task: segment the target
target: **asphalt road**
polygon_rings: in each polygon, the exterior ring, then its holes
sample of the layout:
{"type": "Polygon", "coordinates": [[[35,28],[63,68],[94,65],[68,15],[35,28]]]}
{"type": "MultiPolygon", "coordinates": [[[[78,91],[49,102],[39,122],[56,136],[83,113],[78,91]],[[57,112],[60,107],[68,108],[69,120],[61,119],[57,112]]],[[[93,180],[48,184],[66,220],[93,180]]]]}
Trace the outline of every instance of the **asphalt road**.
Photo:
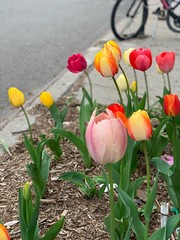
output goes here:
{"type": "Polygon", "coordinates": [[[11,87],[16,87],[23,91],[27,99],[32,96],[61,72],[66,66],[68,57],[74,53],[79,52],[84,52],[90,45],[104,34],[110,27],[110,16],[113,5],[115,1],[113,0],[25,0],[0,0],[1,4],[0,13],[0,79],[1,83],[0,92],[0,122],[6,119],[13,111],[8,99],[7,90],[11,87]]]}

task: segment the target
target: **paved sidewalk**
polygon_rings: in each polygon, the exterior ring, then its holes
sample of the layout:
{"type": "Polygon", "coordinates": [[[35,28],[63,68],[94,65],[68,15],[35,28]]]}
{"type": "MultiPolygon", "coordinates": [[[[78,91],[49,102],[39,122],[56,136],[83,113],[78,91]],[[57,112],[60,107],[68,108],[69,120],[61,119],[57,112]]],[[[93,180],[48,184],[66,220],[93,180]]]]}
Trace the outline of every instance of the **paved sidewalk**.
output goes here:
{"type": "MultiPolygon", "coordinates": [[[[176,51],[175,69],[170,73],[170,77],[172,86],[172,92],[178,94],[180,97],[180,81],[179,77],[180,71],[180,53],[179,48],[180,44],[180,34],[175,34],[168,29],[165,21],[159,21],[158,23],[157,34],[155,38],[152,38],[152,34],[156,17],[151,14],[147,23],[146,32],[147,37],[142,39],[135,38],[135,39],[120,42],[115,39],[111,31],[107,33],[90,47],[84,54],[87,61],[90,72],[90,77],[93,84],[93,95],[97,102],[105,104],[109,104],[118,100],[118,95],[112,80],[111,78],[104,78],[94,69],[93,64],[95,54],[102,48],[105,42],[111,39],[117,41],[121,48],[122,52],[131,47],[135,48],[146,47],[150,48],[152,50],[153,58],[153,65],[147,72],[150,91],[150,102],[153,103],[158,95],[162,95],[162,89],[163,83],[161,75],[156,72],[155,67],[155,56],[164,51],[176,51]]],[[[26,110],[32,109],[35,105],[39,103],[39,93],[46,90],[52,94],[54,100],[56,100],[70,89],[74,82],[78,80],[83,74],[73,74],[65,69],[62,73],[58,76],[48,85],[43,88],[43,89],[27,102],[25,106],[26,110]]],[[[13,134],[13,132],[27,130],[27,124],[23,114],[18,110],[12,120],[5,122],[1,124],[0,137],[9,146],[13,145],[17,140],[20,134],[13,134]]],[[[144,77],[142,73],[138,72],[139,93],[141,94],[145,91],[144,77]]],[[[125,65],[122,60],[121,64],[129,78],[131,83],[134,79],[133,72],[131,68],[125,65]]],[[[35,122],[36,116],[28,114],[31,124],[35,122]]],[[[77,94],[77,98],[80,100],[82,96],[82,92],[80,90],[77,94]]],[[[85,78],[84,84],[87,90],[89,89],[88,82],[85,78]]]]}

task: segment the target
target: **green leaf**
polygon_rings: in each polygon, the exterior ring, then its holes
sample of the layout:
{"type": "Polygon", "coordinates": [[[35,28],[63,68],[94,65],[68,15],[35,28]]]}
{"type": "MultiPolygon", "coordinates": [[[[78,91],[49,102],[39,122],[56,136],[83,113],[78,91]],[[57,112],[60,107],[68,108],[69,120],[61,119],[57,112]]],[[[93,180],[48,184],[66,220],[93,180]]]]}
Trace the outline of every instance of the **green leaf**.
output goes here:
{"type": "Polygon", "coordinates": [[[22,239],[26,239],[27,227],[26,223],[26,219],[25,215],[26,217],[24,206],[23,192],[22,189],[19,189],[18,199],[19,207],[19,219],[20,225],[21,235],[22,239]]]}
{"type": "Polygon", "coordinates": [[[120,189],[118,189],[118,194],[120,198],[123,202],[126,208],[129,213],[129,215],[132,219],[132,228],[133,230],[136,234],[139,240],[144,240],[145,232],[145,228],[144,224],[140,221],[139,217],[138,210],[133,200],[127,194],[127,193],[120,189]]]}
{"type": "Polygon", "coordinates": [[[44,193],[46,186],[47,180],[48,180],[50,164],[50,158],[48,154],[44,151],[43,150],[42,160],[41,158],[42,163],[41,164],[41,168],[38,169],[36,165],[32,163],[27,164],[26,166],[29,174],[33,182],[33,183],[36,193],[39,197],[39,198],[43,198],[44,193]]]}
{"type": "Polygon", "coordinates": [[[139,108],[140,110],[144,110],[145,109],[146,99],[147,95],[146,97],[146,91],[143,96],[143,97],[139,103],[139,108]]]}
{"type": "Polygon", "coordinates": [[[82,89],[84,97],[87,99],[91,107],[93,108],[93,103],[91,98],[89,94],[84,87],[82,89]]]}
{"type": "Polygon", "coordinates": [[[180,214],[176,214],[178,215],[172,216],[170,217],[167,223],[166,228],[166,239],[168,239],[175,230],[178,225],[179,225],[180,221],[180,214]]]}
{"type": "Polygon", "coordinates": [[[172,216],[171,216],[168,221],[165,227],[162,228],[153,233],[150,237],[149,240],[156,240],[158,239],[167,240],[175,230],[180,222],[180,214],[172,216]]]}
{"type": "Polygon", "coordinates": [[[159,173],[157,173],[155,182],[154,183],[153,187],[151,191],[148,199],[147,200],[145,207],[144,214],[146,221],[149,221],[152,211],[154,203],[156,197],[156,193],[158,185],[158,179],[159,173]]]}
{"type": "Polygon", "coordinates": [[[69,140],[78,148],[82,155],[85,167],[89,168],[91,165],[91,160],[86,146],[84,142],[77,136],[71,132],[67,131],[63,129],[53,129],[52,132],[55,132],[61,134],[61,135],[69,140]]]}
{"type": "Polygon", "coordinates": [[[164,237],[165,227],[162,228],[153,233],[149,238],[149,240],[157,240],[157,239],[161,240],[165,240],[164,237]]]}
{"type": "Polygon", "coordinates": [[[57,158],[60,158],[62,154],[62,149],[59,144],[58,142],[53,139],[49,139],[45,141],[45,146],[46,144],[55,155],[57,158]]]}
{"type": "Polygon", "coordinates": [[[180,173],[180,169],[174,168],[173,171],[173,173],[170,177],[172,182],[172,186],[174,191],[175,192],[178,203],[178,208],[180,211],[180,188],[179,179],[180,173]]]}
{"type": "Polygon", "coordinates": [[[92,178],[85,174],[86,173],[80,172],[67,172],[60,175],[59,179],[65,180],[70,182],[74,184],[78,187],[79,187],[81,191],[82,191],[89,197],[93,197],[96,192],[96,187],[95,183],[92,178]]]}
{"type": "Polygon", "coordinates": [[[136,112],[139,108],[139,107],[138,104],[139,106],[138,102],[138,98],[134,92],[130,89],[131,94],[133,101],[135,110],[136,112]]]}
{"type": "Polygon", "coordinates": [[[80,136],[83,141],[84,143],[85,141],[85,106],[84,106],[85,104],[84,97],[85,99],[84,95],[83,95],[80,106],[79,121],[80,136]]]}
{"type": "Polygon", "coordinates": [[[172,175],[171,166],[160,158],[158,157],[153,157],[151,161],[155,167],[156,167],[159,172],[164,174],[168,176],[172,175]]]}
{"type": "Polygon", "coordinates": [[[11,156],[8,146],[4,141],[5,140],[0,139],[0,146],[2,146],[3,150],[9,154],[11,156]]]}
{"type": "Polygon", "coordinates": [[[38,228],[38,224],[39,208],[39,200],[40,199],[36,198],[36,203],[34,208],[33,211],[30,222],[28,226],[28,233],[27,231],[28,240],[35,239],[36,239],[35,236],[36,236],[38,232],[37,233],[38,228]]]}
{"type": "Polygon", "coordinates": [[[130,240],[131,231],[132,223],[132,218],[129,222],[129,225],[125,236],[124,240],[130,240]]]}
{"type": "Polygon", "coordinates": [[[132,182],[129,184],[128,190],[127,192],[128,194],[132,199],[136,197],[136,195],[137,191],[140,186],[144,181],[146,179],[145,177],[141,177],[137,179],[136,179],[132,182]]]}
{"type": "Polygon", "coordinates": [[[63,226],[64,222],[64,218],[66,217],[62,216],[61,217],[51,228],[50,228],[42,238],[39,239],[42,240],[54,240],[55,238],[61,230],[63,226]]]}
{"type": "Polygon", "coordinates": [[[38,164],[38,155],[36,149],[26,135],[24,135],[24,140],[26,148],[27,149],[29,153],[31,158],[35,164],[38,164]]]}

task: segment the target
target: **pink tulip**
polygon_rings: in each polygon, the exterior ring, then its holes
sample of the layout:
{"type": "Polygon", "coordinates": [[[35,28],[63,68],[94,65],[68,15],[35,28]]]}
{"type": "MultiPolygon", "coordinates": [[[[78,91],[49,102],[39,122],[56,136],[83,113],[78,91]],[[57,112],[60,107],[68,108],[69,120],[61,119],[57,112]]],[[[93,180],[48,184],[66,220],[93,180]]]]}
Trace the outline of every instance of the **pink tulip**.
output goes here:
{"type": "Polygon", "coordinates": [[[113,112],[108,109],[106,109],[106,113],[102,113],[97,116],[95,116],[95,110],[93,113],[87,127],[86,136],[86,142],[88,150],[93,160],[98,163],[101,164],[113,163],[119,161],[124,155],[126,150],[127,144],[127,136],[126,129],[123,123],[120,119],[114,117],[113,112]]]}
{"type": "Polygon", "coordinates": [[[152,63],[152,54],[150,49],[146,48],[139,48],[141,49],[136,49],[130,52],[129,57],[130,63],[133,68],[137,70],[143,71],[143,72],[147,70],[147,69],[151,67],[152,63]]]}
{"type": "Polygon", "coordinates": [[[161,72],[165,73],[169,73],[173,69],[175,60],[175,53],[173,52],[162,52],[160,55],[156,56],[156,62],[161,72]]]}
{"type": "Polygon", "coordinates": [[[161,156],[161,159],[167,163],[172,166],[174,164],[174,160],[173,156],[169,155],[168,155],[164,154],[166,155],[161,156]]]}
{"type": "Polygon", "coordinates": [[[69,57],[68,62],[67,69],[70,71],[74,73],[78,73],[83,71],[87,68],[87,64],[86,60],[82,54],[78,53],[77,54],[73,54],[73,55],[69,57]]]}

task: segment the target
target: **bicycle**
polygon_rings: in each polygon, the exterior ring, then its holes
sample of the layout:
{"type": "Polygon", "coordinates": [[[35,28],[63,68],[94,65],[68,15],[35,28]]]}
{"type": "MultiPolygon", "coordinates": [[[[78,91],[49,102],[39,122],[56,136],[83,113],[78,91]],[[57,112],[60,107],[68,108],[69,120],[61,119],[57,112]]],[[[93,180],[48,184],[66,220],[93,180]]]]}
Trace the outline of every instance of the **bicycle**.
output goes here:
{"type": "MultiPolygon", "coordinates": [[[[149,8],[148,1],[146,0],[117,0],[113,8],[111,16],[111,27],[114,34],[119,40],[123,40],[133,38],[144,34],[144,29],[148,18],[149,8]]],[[[164,10],[167,12],[166,21],[169,28],[171,30],[177,33],[180,33],[180,12],[180,8],[177,7],[180,5],[180,0],[160,0],[161,4],[162,4],[162,8],[158,8],[154,13],[158,15],[158,16],[162,14],[164,10]]]]}

